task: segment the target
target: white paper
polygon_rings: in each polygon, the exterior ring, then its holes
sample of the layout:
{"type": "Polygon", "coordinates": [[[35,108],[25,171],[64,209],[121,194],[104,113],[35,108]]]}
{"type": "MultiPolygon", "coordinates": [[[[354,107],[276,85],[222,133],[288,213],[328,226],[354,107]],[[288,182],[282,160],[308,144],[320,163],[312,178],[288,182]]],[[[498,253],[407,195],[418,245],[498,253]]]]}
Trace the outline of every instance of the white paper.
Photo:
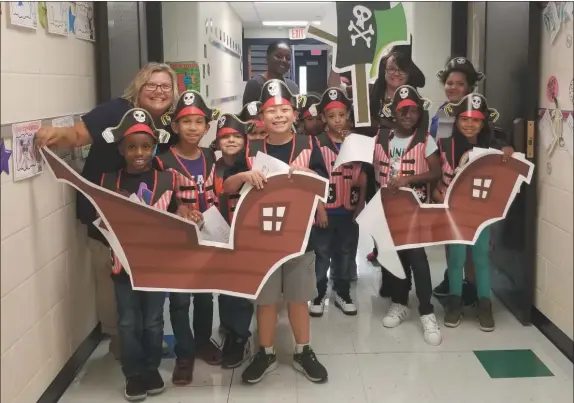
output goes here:
{"type": "Polygon", "coordinates": [[[346,163],[353,162],[363,162],[371,164],[373,163],[373,159],[376,137],[369,137],[354,133],[352,133],[347,136],[342,144],[333,168],[333,170],[346,163]]]}
{"type": "Polygon", "coordinates": [[[69,10],[70,6],[68,2],[50,2],[46,2],[47,16],[47,28],[49,33],[60,35],[68,35],[68,30],[69,24],[68,20],[69,16],[69,10]]]}
{"type": "Polygon", "coordinates": [[[117,238],[114,233],[110,231],[110,228],[106,229],[100,227],[102,220],[101,218],[97,218],[93,223],[95,226],[102,234],[107,241],[122,266],[126,272],[128,272],[129,264],[126,256],[117,238]]]}
{"type": "Polygon", "coordinates": [[[379,190],[359,215],[356,220],[361,230],[370,234],[374,241],[378,251],[378,255],[377,260],[384,268],[400,279],[406,279],[405,273],[394,244],[386,218],[379,190]]]}
{"type": "Polygon", "coordinates": [[[570,155],[570,156],[574,157],[574,119],[573,114],[569,114],[568,118],[566,119],[566,123],[565,129],[562,134],[564,142],[564,146],[570,155]]]}
{"type": "Polygon", "coordinates": [[[42,172],[42,160],[34,146],[34,135],[41,126],[41,120],[36,121],[26,122],[12,125],[13,141],[12,139],[13,154],[12,152],[13,165],[14,181],[22,180],[38,174],[42,172]]]}
{"type": "Polygon", "coordinates": [[[217,207],[213,206],[203,212],[203,224],[200,228],[200,233],[201,240],[225,243],[229,243],[230,231],[230,227],[222,215],[217,207]]]}
{"type": "Polygon", "coordinates": [[[10,2],[10,21],[12,25],[33,29],[37,29],[38,22],[37,9],[37,2],[20,1],[18,2],[10,2]]]}
{"type": "Polygon", "coordinates": [[[91,41],[95,41],[94,13],[93,8],[93,2],[76,2],[75,30],[76,37],[80,39],[91,41]]]}
{"type": "Polygon", "coordinates": [[[548,2],[547,6],[543,11],[543,21],[547,35],[551,42],[553,43],[560,29],[561,24],[559,20],[557,8],[555,2],[548,2]]]}
{"type": "MultiPolygon", "coordinates": [[[[281,174],[282,173],[288,173],[291,167],[282,161],[275,158],[267,154],[258,151],[255,158],[252,166],[252,170],[257,170],[263,173],[265,177],[275,173],[281,174]]],[[[242,195],[252,188],[251,185],[246,183],[241,189],[240,194],[242,195]]]]}
{"type": "Polygon", "coordinates": [[[552,121],[550,113],[547,109],[540,121],[540,133],[542,137],[543,143],[548,155],[552,154],[553,151],[558,139],[555,134],[552,125],[552,121]]]}

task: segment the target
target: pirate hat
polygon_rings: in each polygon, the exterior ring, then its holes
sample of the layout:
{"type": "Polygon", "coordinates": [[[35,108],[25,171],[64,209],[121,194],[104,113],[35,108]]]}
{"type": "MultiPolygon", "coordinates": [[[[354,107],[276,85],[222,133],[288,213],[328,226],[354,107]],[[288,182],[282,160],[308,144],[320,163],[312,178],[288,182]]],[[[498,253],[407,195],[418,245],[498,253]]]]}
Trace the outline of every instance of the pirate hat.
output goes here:
{"type": "Polygon", "coordinates": [[[209,108],[204,98],[198,91],[188,90],[181,94],[174,112],[172,113],[171,120],[176,121],[180,118],[187,115],[200,115],[205,117],[208,122],[215,119],[219,116],[219,110],[215,109],[209,108]]]}
{"type": "Polygon", "coordinates": [[[282,105],[290,105],[294,108],[297,109],[299,102],[304,101],[305,97],[292,94],[284,81],[276,79],[271,79],[264,84],[262,90],[260,98],[261,110],[271,106],[282,105]]]}
{"type": "Polygon", "coordinates": [[[313,116],[317,116],[311,113],[311,109],[313,106],[315,110],[316,108],[316,104],[319,104],[321,101],[321,96],[313,93],[311,93],[306,95],[305,104],[300,106],[299,111],[301,119],[305,119],[306,117],[313,116]]]}
{"type": "Polygon", "coordinates": [[[113,143],[118,142],[128,135],[136,133],[145,133],[153,137],[156,142],[163,143],[167,143],[171,134],[162,129],[157,129],[150,115],[146,110],[139,108],[134,108],[126,112],[118,126],[104,129],[102,136],[107,143],[113,143]]]}
{"type": "Polygon", "coordinates": [[[448,104],[444,110],[447,115],[457,118],[459,116],[463,116],[487,120],[494,122],[498,119],[499,115],[498,110],[488,107],[486,98],[482,95],[477,93],[472,93],[465,96],[458,104],[448,104]]]}
{"type": "Polygon", "coordinates": [[[234,114],[230,113],[224,113],[218,120],[216,136],[218,138],[227,134],[234,133],[238,133],[244,136],[251,132],[255,128],[255,123],[242,121],[239,117],[234,114]]]}
{"type": "Polygon", "coordinates": [[[379,65],[379,76],[382,72],[382,69],[385,65],[390,56],[394,54],[401,54],[410,61],[410,65],[411,67],[408,72],[409,73],[408,84],[415,88],[423,88],[426,82],[425,75],[415,63],[412,58],[412,47],[413,39],[412,34],[410,38],[410,43],[406,45],[396,45],[391,48],[383,57],[379,65]]]}
{"type": "Polygon", "coordinates": [[[431,101],[425,98],[421,97],[417,90],[413,87],[408,85],[404,85],[397,88],[393,96],[392,101],[384,106],[383,111],[386,117],[390,117],[396,114],[398,110],[408,106],[416,106],[424,110],[428,110],[431,105],[431,101]]]}
{"type": "Polygon", "coordinates": [[[237,116],[240,121],[246,122],[250,122],[254,123],[256,127],[263,127],[263,123],[259,119],[259,115],[261,104],[259,101],[254,101],[245,105],[241,111],[237,116]]]}
{"type": "Polygon", "coordinates": [[[327,89],[323,94],[320,101],[318,105],[312,105],[308,111],[315,117],[318,113],[323,113],[333,108],[346,108],[347,112],[351,109],[352,101],[346,96],[345,91],[341,89],[336,87],[332,87],[327,89]]]}
{"type": "Polygon", "coordinates": [[[464,57],[456,57],[451,60],[446,64],[445,68],[437,72],[437,77],[444,83],[447,79],[450,73],[456,71],[465,74],[468,83],[471,88],[474,88],[479,82],[485,78],[485,75],[481,72],[477,72],[472,64],[469,60],[464,57]]]}

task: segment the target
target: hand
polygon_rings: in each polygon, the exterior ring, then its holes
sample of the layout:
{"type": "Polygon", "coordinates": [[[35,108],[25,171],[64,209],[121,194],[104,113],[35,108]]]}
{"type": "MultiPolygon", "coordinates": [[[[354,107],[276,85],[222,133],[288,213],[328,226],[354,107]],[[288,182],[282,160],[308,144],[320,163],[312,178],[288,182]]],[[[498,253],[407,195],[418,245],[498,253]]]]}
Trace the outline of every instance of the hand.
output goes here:
{"type": "Polygon", "coordinates": [[[178,207],[177,214],[178,215],[185,219],[193,222],[197,224],[201,223],[203,221],[203,217],[202,213],[187,206],[183,205],[182,205],[178,207]]]}
{"type": "Polygon", "coordinates": [[[319,205],[317,209],[316,225],[321,228],[327,228],[328,224],[328,218],[326,210],[324,206],[325,205],[319,205]]]}
{"type": "Polygon", "coordinates": [[[507,146],[502,148],[503,153],[502,157],[502,161],[505,162],[509,161],[514,151],[514,150],[511,146],[507,146]]]}
{"type": "Polygon", "coordinates": [[[397,191],[402,187],[406,187],[408,186],[410,181],[409,181],[408,177],[403,176],[399,176],[390,180],[388,183],[388,188],[393,191],[397,191]]]}
{"type": "Polygon", "coordinates": [[[445,195],[440,189],[435,187],[433,191],[432,197],[433,201],[440,204],[444,203],[445,195]]]}
{"type": "Polygon", "coordinates": [[[291,165],[288,174],[288,178],[291,178],[293,172],[298,171],[313,173],[315,173],[314,171],[308,168],[291,165]]]}
{"type": "Polygon", "coordinates": [[[264,185],[267,181],[266,177],[265,176],[261,171],[255,170],[249,170],[251,171],[244,172],[244,182],[249,184],[256,188],[258,190],[259,190],[263,189],[264,185]]]}
{"type": "Polygon", "coordinates": [[[45,146],[48,147],[57,144],[60,140],[57,129],[53,127],[49,126],[43,126],[36,132],[34,139],[35,145],[38,149],[45,146]]]}

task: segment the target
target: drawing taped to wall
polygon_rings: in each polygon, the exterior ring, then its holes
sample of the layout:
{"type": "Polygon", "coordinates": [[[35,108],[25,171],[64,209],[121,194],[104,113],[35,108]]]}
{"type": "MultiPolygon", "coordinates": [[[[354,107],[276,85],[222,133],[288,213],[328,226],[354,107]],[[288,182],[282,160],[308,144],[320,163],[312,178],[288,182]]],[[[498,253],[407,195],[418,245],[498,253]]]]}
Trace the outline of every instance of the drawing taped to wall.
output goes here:
{"type": "MultiPolygon", "coordinates": [[[[194,61],[187,62],[168,62],[169,66],[175,71],[177,78],[178,88],[180,93],[189,90],[193,90],[201,92],[201,79],[199,67],[198,63],[194,61]]],[[[205,71],[204,73],[204,79],[205,77],[205,71]]]]}
{"type": "Polygon", "coordinates": [[[92,2],[76,2],[75,25],[75,33],[77,38],[90,41],[95,41],[94,11],[92,2]]]}
{"type": "Polygon", "coordinates": [[[12,25],[33,29],[37,29],[38,19],[38,13],[37,2],[23,1],[16,2],[10,2],[10,21],[12,25]]]}
{"type": "Polygon", "coordinates": [[[4,172],[8,175],[10,174],[9,167],[9,162],[12,152],[12,151],[7,149],[5,143],[3,139],[0,139],[0,168],[1,166],[0,172],[4,172]]]}
{"type": "Polygon", "coordinates": [[[60,35],[68,35],[68,30],[69,24],[68,20],[69,16],[69,10],[70,6],[68,2],[46,2],[47,12],[47,18],[48,32],[53,34],[60,35]]]}
{"type": "Polygon", "coordinates": [[[41,120],[36,121],[26,122],[12,125],[12,129],[13,139],[12,144],[14,181],[22,180],[38,174],[42,172],[42,161],[33,143],[34,136],[41,126],[41,120]]]}
{"type": "Polygon", "coordinates": [[[38,18],[40,25],[42,28],[47,29],[48,24],[47,21],[47,9],[46,2],[38,2],[38,18]]]}

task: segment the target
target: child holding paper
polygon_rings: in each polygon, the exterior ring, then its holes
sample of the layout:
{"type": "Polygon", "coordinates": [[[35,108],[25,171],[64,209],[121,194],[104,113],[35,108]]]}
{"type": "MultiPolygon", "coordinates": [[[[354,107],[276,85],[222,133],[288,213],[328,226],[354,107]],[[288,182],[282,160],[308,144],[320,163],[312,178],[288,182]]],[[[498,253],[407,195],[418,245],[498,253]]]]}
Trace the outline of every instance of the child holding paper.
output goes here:
{"type": "Polygon", "coordinates": [[[330,179],[328,200],[325,206],[326,214],[318,212],[312,236],[316,258],[315,267],[318,295],[310,304],[309,311],[311,316],[320,318],[323,314],[328,283],[327,272],[331,267],[331,276],[333,279],[334,303],[345,315],[357,315],[357,309],[350,295],[350,283],[353,275],[352,268],[356,255],[355,247],[359,234],[358,227],[354,220],[364,205],[365,197],[366,176],[362,169],[362,163],[349,163],[335,169],[333,167],[347,131],[351,102],[340,88],[331,88],[326,90],[319,102],[309,108],[311,115],[320,116],[327,130],[316,137],[318,145],[324,160],[330,179]]]}
{"type": "MultiPolygon", "coordinates": [[[[452,137],[439,139],[442,168],[442,179],[438,183],[433,193],[434,202],[443,203],[447,188],[456,174],[456,170],[468,161],[468,154],[474,147],[502,149],[503,153],[502,160],[507,161],[511,156],[514,150],[503,141],[495,137],[488,122],[497,120],[498,112],[494,109],[488,108],[486,99],[478,93],[467,94],[458,104],[448,104],[445,108],[445,113],[455,118],[452,137]]],[[[489,228],[484,228],[472,248],[472,258],[474,263],[478,298],[478,318],[480,329],[486,332],[494,331],[495,327],[492,311],[490,296],[489,228]]],[[[462,306],[463,270],[467,254],[467,245],[459,244],[450,244],[448,248],[448,275],[450,296],[445,311],[445,327],[457,327],[460,323],[462,316],[462,306]]]]}
{"type": "MultiPolygon", "coordinates": [[[[164,383],[158,370],[162,355],[163,327],[163,309],[166,293],[136,291],[132,289],[129,277],[116,256],[112,252],[112,277],[114,284],[118,318],[118,328],[122,371],[126,379],[124,395],[127,400],[144,400],[146,396],[161,393],[164,389],[164,383]]],[[[176,213],[195,222],[202,221],[201,213],[191,210],[184,206],[178,207],[175,196],[175,178],[173,172],[160,172],[152,168],[152,160],[158,143],[166,143],[170,135],[163,130],[157,130],[148,112],[142,109],[131,109],[126,113],[117,127],[106,129],[102,134],[107,143],[118,143],[118,149],[125,162],[125,168],[115,173],[102,174],[101,187],[129,196],[137,193],[147,203],[160,210],[176,213]]]]}

